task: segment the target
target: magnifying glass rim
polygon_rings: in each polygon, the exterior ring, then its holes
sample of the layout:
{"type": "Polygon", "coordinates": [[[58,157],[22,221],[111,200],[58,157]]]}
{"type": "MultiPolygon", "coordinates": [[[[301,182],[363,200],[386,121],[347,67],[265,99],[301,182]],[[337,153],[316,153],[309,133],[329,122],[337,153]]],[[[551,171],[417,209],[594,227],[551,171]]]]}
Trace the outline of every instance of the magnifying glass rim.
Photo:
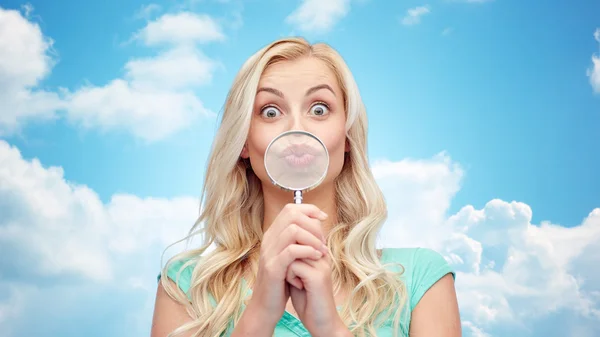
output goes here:
{"type": "Polygon", "coordinates": [[[327,148],[323,142],[315,135],[309,132],[301,130],[290,130],[282,133],[276,137],[270,142],[265,151],[264,162],[264,166],[267,174],[272,183],[277,186],[284,190],[289,191],[299,191],[306,192],[311,190],[320,184],[325,178],[327,174],[329,165],[329,154],[327,148]],[[272,177],[269,171],[267,163],[267,155],[272,144],[280,138],[292,133],[297,134],[303,134],[312,137],[318,141],[322,146],[325,151],[326,159],[326,167],[323,173],[317,181],[311,185],[300,189],[292,189],[288,187],[282,185],[276,182],[272,177]]]}

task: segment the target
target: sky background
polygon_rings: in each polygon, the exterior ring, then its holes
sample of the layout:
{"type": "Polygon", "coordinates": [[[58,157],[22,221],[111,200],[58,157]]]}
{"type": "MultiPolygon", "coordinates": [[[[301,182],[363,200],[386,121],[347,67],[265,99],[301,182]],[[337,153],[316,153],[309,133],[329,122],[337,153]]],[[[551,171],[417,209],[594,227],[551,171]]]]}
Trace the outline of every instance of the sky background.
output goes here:
{"type": "Polygon", "coordinates": [[[0,0],[0,266],[0,336],[148,336],[161,254],[167,246],[183,236],[195,220],[207,156],[229,86],[242,63],[262,46],[281,36],[300,35],[312,42],[326,41],[342,54],[356,78],[369,115],[369,158],[388,201],[390,212],[381,234],[380,246],[425,246],[441,252],[457,271],[457,287],[465,336],[600,336],[600,156],[600,1],[435,0],[419,1],[332,0],[327,2],[268,0],[173,0],[152,2],[16,1],[0,0]]]}

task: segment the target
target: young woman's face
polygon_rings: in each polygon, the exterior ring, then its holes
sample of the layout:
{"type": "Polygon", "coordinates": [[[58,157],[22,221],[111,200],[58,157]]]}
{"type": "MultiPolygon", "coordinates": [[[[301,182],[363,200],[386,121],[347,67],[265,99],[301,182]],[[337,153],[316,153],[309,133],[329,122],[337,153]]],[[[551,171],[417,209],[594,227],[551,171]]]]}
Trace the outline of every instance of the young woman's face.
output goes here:
{"type": "Polygon", "coordinates": [[[310,57],[296,60],[279,62],[268,67],[261,77],[256,96],[250,130],[246,145],[241,154],[243,158],[249,158],[254,172],[263,183],[270,182],[264,166],[264,154],[270,142],[284,131],[295,130],[307,131],[317,136],[325,145],[329,153],[329,168],[325,179],[322,184],[331,183],[336,176],[340,174],[344,161],[344,154],[347,149],[345,130],[346,115],[343,100],[343,94],[334,73],[323,61],[310,57]]]}

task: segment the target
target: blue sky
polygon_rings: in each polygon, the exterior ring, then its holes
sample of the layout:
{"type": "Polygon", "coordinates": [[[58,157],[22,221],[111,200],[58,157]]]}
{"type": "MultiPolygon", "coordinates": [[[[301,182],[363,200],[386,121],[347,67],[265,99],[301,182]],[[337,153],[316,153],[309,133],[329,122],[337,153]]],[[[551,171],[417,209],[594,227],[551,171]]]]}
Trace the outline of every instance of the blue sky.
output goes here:
{"type": "Polygon", "coordinates": [[[382,245],[427,245],[445,254],[462,274],[457,283],[467,335],[549,336],[542,328],[562,316],[570,323],[560,324],[565,334],[597,334],[600,317],[599,275],[588,269],[600,259],[600,247],[592,240],[600,238],[600,158],[597,154],[600,136],[600,2],[543,2],[443,0],[394,2],[337,0],[315,7],[314,0],[298,1],[173,0],[152,2],[4,1],[0,4],[0,181],[0,222],[0,251],[18,258],[0,263],[0,322],[20,331],[31,317],[41,323],[21,330],[37,336],[74,336],[89,328],[99,336],[128,336],[133,323],[136,336],[147,335],[160,252],[193,224],[205,163],[226,93],[239,67],[254,51],[278,37],[301,34],[312,42],[327,41],[343,55],[354,74],[369,112],[369,153],[381,184],[399,187],[385,191],[392,210],[382,245]],[[101,314],[92,317],[78,308],[91,305],[101,314]]]}

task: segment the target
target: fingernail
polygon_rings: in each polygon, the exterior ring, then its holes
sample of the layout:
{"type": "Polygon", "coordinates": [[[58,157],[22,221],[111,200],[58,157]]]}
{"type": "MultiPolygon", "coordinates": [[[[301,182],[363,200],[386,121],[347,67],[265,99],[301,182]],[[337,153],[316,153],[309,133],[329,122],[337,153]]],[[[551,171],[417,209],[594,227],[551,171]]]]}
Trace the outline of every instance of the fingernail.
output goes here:
{"type": "Polygon", "coordinates": [[[323,243],[324,245],[326,242],[326,240],[323,234],[321,238],[323,243]]]}
{"type": "Polygon", "coordinates": [[[328,249],[328,248],[324,243],[321,248],[324,254],[327,254],[329,250],[328,249]]]}
{"type": "Polygon", "coordinates": [[[325,213],[326,212],[321,211],[321,217],[325,219],[329,216],[325,213]]]}
{"type": "Polygon", "coordinates": [[[321,251],[315,250],[315,254],[318,259],[320,259],[323,255],[323,253],[321,251]]]}

